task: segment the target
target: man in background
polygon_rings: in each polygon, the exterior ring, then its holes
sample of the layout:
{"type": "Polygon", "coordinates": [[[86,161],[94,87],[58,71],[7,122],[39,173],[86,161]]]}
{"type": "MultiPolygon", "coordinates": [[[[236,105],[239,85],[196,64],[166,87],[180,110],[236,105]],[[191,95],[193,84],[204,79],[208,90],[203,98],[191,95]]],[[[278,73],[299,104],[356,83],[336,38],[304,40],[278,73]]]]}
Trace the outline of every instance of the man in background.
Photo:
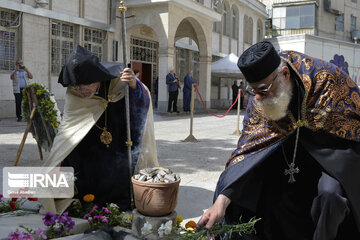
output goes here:
{"type": "Polygon", "coordinates": [[[33,76],[26,66],[25,67],[23,60],[19,58],[16,62],[15,70],[11,71],[10,77],[13,82],[13,92],[15,97],[16,111],[17,120],[19,123],[22,119],[21,111],[22,103],[22,90],[27,87],[26,86],[29,80],[33,78],[33,76]]]}
{"type": "Polygon", "coordinates": [[[233,103],[235,103],[238,93],[239,89],[239,86],[237,84],[237,80],[235,80],[232,86],[232,97],[233,99],[232,104],[234,104],[233,107],[231,108],[236,109],[237,109],[237,105],[233,103]]]}
{"type": "Polygon", "coordinates": [[[193,72],[192,70],[185,76],[184,80],[183,95],[183,108],[184,112],[190,112],[190,104],[192,93],[192,84],[194,84],[193,76],[193,72]]]}
{"type": "Polygon", "coordinates": [[[175,69],[172,67],[171,67],[169,72],[166,77],[166,83],[168,86],[169,97],[168,102],[168,108],[167,112],[171,113],[174,112],[179,113],[179,111],[177,109],[177,101],[178,95],[179,81],[175,76],[175,69]]]}

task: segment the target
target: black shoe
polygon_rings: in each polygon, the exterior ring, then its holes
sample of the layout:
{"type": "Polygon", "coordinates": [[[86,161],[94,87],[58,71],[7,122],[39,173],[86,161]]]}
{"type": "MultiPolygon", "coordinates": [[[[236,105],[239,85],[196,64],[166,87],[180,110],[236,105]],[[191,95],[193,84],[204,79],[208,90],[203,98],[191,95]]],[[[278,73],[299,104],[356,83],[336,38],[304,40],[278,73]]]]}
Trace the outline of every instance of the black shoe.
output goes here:
{"type": "Polygon", "coordinates": [[[21,122],[22,120],[22,118],[18,118],[17,121],[17,122],[21,122]]]}
{"type": "Polygon", "coordinates": [[[176,113],[180,113],[180,111],[176,111],[176,113]]]}

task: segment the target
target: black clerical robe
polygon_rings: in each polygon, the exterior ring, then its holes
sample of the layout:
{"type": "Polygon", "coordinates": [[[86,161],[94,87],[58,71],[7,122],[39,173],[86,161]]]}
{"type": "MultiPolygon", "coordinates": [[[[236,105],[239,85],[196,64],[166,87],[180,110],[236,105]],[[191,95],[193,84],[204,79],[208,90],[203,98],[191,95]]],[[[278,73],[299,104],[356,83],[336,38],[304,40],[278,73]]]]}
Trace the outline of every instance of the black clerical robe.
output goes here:
{"type": "MultiPolygon", "coordinates": [[[[127,147],[125,143],[127,139],[125,100],[124,98],[116,102],[109,102],[106,109],[99,119],[73,151],[62,161],[62,166],[69,166],[74,167],[74,172],[77,179],[75,183],[76,189],[78,193],[76,197],[81,200],[84,195],[89,194],[95,195],[94,202],[98,205],[103,206],[107,203],[115,203],[119,206],[120,210],[127,210],[130,206],[130,177],[127,147]],[[103,126],[107,126],[107,130],[112,134],[112,141],[108,147],[100,141],[100,136],[103,131],[103,126]],[[104,122],[107,117],[107,123],[104,122]]],[[[146,90],[139,81],[137,90],[129,89],[131,114],[130,118],[131,124],[131,138],[133,142],[132,151],[132,164],[131,169],[134,170],[137,162],[141,140],[143,128],[146,119],[149,100],[146,90]]],[[[101,82],[98,97],[105,98],[105,82],[101,82]]],[[[109,82],[106,85],[108,93],[109,82]]]]}
{"type": "Polygon", "coordinates": [[[261,108],[251,99],[244,121],[244,127],[236,149],[227,164],[227,168],[219,178],[214,201],[220,193],[228,196],[232,201],[227,210],[226,217],[230,221],[238,220],[239,216],[257,214],[264,218],[260,224],[261,236],[265,239],[310,239],[314,229],[310,215],[311,203],[317,193],[317,184],[322,171],[333,177],[339,181],[350,204],[351,216],[360,231],[360,177],[358,173],[360,169],[360,100],[359,89],[349,76],[334,65],[294,52],[283,52],[280,56],[287,60],[291,71],[292,79],[297,83],[291,103],[288,116],[280,121],[274,122],[265,118],[261,108]],[[288,183],[289,176],[284,175],[284,171],[292,159],[297,128],[300,128],[299,141],[296,159],[296,165],[301,171],[295,175],[296,182],[292,184],[288,183]],[[282,144],[286,152],[282,153],[282,144]],[[300,110],[300,118],[297,117],[300,110]]]}

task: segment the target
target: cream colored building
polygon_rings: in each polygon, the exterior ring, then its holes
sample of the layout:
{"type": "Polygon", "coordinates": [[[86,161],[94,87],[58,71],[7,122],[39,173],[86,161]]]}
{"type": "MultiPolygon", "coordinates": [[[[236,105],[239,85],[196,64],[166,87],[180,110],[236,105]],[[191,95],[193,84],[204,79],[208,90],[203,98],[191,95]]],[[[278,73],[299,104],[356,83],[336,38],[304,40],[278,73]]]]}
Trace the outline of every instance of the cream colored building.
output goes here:
{"type": "MultiPolygon", "coordinates": [[[[155,79],[159,79],[158,90],[158,111],[166,111],[168,94],[165,78],[171,66],[175,67],[181,81],[189,70],[194,70],[195,79],[206,105],[210,108],[214,101],[223,99],[227,101],[231,98],[228,79],[211,79],[211,62],[232,53],[239,55],[252,44],[263,39],[265,30],[264,25],[267,16],[264,5],[259,1],[253,0],[128,0],[124,2],[128,8],[126,15],[126,37],[127,56],[133,67],[142,71],[142,80],[154,94],[155,79]]],[[[15,116],[15,106],[10,73],[14,66],[16,59],[21,58],[34,76],[33,82],[45,84],[55,96],[61,108],[63,102],[65,89],[57,82],[58,74],[75,45],[79,44],[94,52],[103,61],[122,61],[122,47],[120,14],[117,8],[119,4],[117,0],[1,0],[0,5],[1,16],[0,30],[0,117],[15,116]]],[[[181,107],[182,93],[178,106],[181,107]]]]}
{"type": "Polygon", "coordinates": [[[267,6],[268,12],[272,21],[272,36],[280,36],[298,34],[310,34],[323,37],[350,42],[356,42],[360,37],[360,1],[356,0],[261,0],[267,6]]]}
{"type": "Polygon", "coordinates": [[[359,84],[360,84],[360,11],[360,0],[261,0],[266,5],[271,23],[267,29],[267,38],[274,44],[276,49],[281,50],[295,50],[328,61],[333,60],[335,55],[342,55],[348,64],[349,75],[359,84]]]}

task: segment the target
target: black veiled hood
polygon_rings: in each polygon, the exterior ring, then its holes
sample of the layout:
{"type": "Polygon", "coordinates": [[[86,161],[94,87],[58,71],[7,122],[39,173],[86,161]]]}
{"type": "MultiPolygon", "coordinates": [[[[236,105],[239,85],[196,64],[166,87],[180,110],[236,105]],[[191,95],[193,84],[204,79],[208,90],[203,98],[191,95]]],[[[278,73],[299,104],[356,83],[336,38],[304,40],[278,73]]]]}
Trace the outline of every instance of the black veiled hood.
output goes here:
{"type": "Polygon", "coordinates": [[[98,57],[83,47],[78,44],[70,55],[66,63],[63,67],[60,74],[58,79],[58,83],[62,84],[65,88],[70,85],[89,84],[104,81],[108,81],[119,76],[121,71],[124,69],[124,65],[122,63],[112,62],[100,62],[98,57]]]}

